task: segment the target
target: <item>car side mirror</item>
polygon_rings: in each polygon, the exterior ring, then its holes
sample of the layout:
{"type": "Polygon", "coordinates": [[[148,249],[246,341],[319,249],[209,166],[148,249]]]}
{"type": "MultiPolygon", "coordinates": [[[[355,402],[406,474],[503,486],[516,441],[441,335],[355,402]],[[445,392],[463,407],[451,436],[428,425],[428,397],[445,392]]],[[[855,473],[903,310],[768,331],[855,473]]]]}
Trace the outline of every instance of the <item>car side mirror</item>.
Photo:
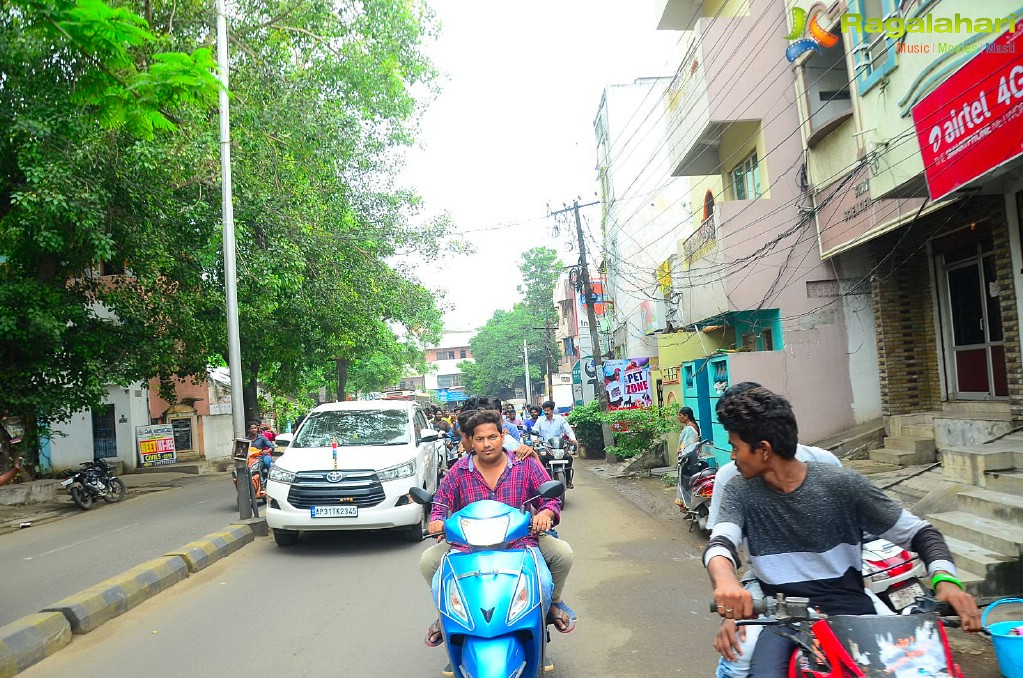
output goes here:
{"type": "Polygon", "coordinates": [[[549,499],[560,497],[564,494],[565,486],[563,482],[559,480],[552,480],[542,484],[539,488],[539,494],[542,498],[549,499]]]}
{"type": "Polygon", "coordinates": [[[439,438],[439,433],[431,429],[422,429],[420,432],[420,439],[419,439],[421,443],[432,442],[436,442],[439,438]]]}

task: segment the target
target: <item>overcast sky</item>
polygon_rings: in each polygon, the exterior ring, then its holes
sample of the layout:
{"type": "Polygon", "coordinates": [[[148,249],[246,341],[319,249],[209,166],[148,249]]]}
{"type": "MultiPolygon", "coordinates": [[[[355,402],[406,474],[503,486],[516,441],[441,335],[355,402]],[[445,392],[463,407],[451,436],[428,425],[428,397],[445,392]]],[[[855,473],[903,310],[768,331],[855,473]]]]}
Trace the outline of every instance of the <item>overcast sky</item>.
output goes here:
{"type": "MultiPolygon", "coordinates": [[[[430,0],[442,26],[439,39],[427,48],[442,75],[441,91],[424,115],[419,146],[408,153],[403,181],[423,195],[427,215],[450,211],[456,226],[477,249],[471,257],[428,262],[420,269],[421,280],[433,289],[445,291],[445,302],[455,307],[444,316],[447,331],[480,328],[498,308],[509,309],[518,299],[520,254],[537,245],[557,247],[566,263],[574,263],[578,255],[565,247],[569,234],[553,240],[546,205],[555,211],[579,196],[584,203],[596,199],[596,150],[592,124],[605,85],[628,83],[639,77],[671,74],[681,56],[677,43],[682,34],[655,30],[665,0],[521,0],[517,2],[493,2],[489,0],[430,0]]],[[[587,210],[592,234],[599,238],[600,206],[587,210]]]]}

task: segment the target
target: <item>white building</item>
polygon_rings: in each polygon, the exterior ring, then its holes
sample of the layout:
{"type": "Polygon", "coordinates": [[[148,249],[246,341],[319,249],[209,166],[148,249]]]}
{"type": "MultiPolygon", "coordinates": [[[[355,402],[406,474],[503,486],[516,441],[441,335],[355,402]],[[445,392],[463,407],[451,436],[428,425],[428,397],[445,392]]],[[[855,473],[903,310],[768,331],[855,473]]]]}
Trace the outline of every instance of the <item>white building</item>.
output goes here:
{"type": "Polygon", "coordinates": [[[400,381],[399,388],[406,390],[415,390],[429,393],[441,402],[456,402],[465,399],[465,387],[463,373],[457,364],[465,360],[473,360],[469,341],[476,331],[452,331],[444,334],[439,345],[426,349],[426,360],[430,368],[426,373],[407,376],[400,381]]]}
{"type": "Polygon", "coordinates": [[[667,136],[667,115],[661,102],[672,78],[638,78],[634,83],[608,86],[604,91],[594,124],[597,145],[598,171],[605,205],[603,247],[607,284],[606,297],[611,303],[608,314],[611,330],[611,351],[617,357],[657,357],[657,344],[653,332],[664,328],[665,300],[658,284],[658,268],[671,270],[681,232],[691,230],[690,190],[688,177],[672,177],[669,154],[664,140],[667,136]],[[644,323],[643,318],[660,320],[644,323]]]}

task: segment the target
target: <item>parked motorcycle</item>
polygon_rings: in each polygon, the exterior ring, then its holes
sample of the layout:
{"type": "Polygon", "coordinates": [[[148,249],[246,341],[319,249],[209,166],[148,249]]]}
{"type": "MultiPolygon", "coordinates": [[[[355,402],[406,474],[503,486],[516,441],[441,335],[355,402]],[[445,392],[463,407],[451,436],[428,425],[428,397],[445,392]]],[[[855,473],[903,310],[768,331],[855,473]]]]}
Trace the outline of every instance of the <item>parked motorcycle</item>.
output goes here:
{"type": "Polygon", "coordinates": [[[922,561],[912,553],[886,540],[870,535],[865,535],[864,540],[862,560],[862,572],[865,587],[875,593],[882,602],[894,612],[899,613],[914,603],[916,599],[925,596],[925,589],[922,580],[926,574],[926,569],[922,561]]]}
{"type": "MultiPolygon", "coordinates": [[[[770,617],[753,620],[740,620],[737,625],[764,626],[794,641],[797,647],[789,664],[788,678],[836,678],[860,676],[930,676],[940,678],[962,678],[961,668],[954,662],[944,629],[944,625],[958,625],[943,618],[949,611],[948,607],[931,598],[919,598],[903,615],[825,615],[810,607],[807,598],[787,597],[780,594],[775,598],[754,599],[754,611],[770,617]]],[[[711,612],[717,612],[716,602],[711,601],[711,612]]]]}
{"type": "MultiPolygon", "coordinates": [[[[246,461],[250,476],[250,481],[252,484],[254,495],[258,501],[265,501],[267,497],[265,483],[266,479],[263,474],[262,457],[266,452],[258,448],[250,447],[246,461]]],[[[231,474],[233,483],[237,492],[237,471],[233,469],[231,474]]]]}
{"type": "MultiPolygon", "coordinates": [[[[524,505],[520,510],[490,499],[475,502],[452,514],[444,522],[445,538],[455,546],[443,559],[434,581],[434,600],[437,606],[447,650],[456,678],[505,678],[509,676],[543,676],[544,658],[549,637],[546,618],[550,608],[553,586],[546,564],[537,549],[509,549],[506,545],[529,535],[531,516],[524,505]]],[[[549,481],[540,486],[538,497],[550,499],[564,494],[564,484],[558,481],[549,481]]],[[[433,502],[433,494],[414,486],[410,491],[414,501],[426,507],[433,502]]]]}
{"type": "Polygon", "coordinates": [[[679,456],[677,467],[677,497],[675,502],[683,512],[690,523],[690,532],[695,525],[702,531],[706,532],[709,515],[709,506],[713,491],[716,474],[715,461],[713,457],[701,455],[701,448],[711,441],[701,441],[687,445],[679,456]]]}
{"type": "Polygon", "coordinates": [[[76,471],[72,470],[65,471],[60,475],[63,479],[60,484],[63,488],[67,489],[74,503],[82,510],[90,509],[95,500],[100,498],[109,503],[116,503],[121,501],[127,492],[123,480],[111,474],[111,467],[102,459],[80,463],[82,468],[76,471]]]}

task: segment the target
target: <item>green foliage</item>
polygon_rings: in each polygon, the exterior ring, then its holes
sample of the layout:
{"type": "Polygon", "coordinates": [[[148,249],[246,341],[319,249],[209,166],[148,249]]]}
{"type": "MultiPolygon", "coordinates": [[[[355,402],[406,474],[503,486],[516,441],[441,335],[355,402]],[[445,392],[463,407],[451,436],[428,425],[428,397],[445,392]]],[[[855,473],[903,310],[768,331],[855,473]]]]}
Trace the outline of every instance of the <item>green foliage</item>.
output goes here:
{"type": "Polygon", "coordinates": [[[681,429],[676,417],[672,416],[668,409],[661,407],[650,407],[613,411],[600,415],[603,422],[609,424],[612,428],[615,444],[604,451],[624,459],[638,456],[650,450],[669,432],[681,429]]]}
{"type": "Polygon", "coordinates": [[[573,408],[567,417],[575,432],[579,441],[589,450],[599,453],[604,451],[602,428],[602,421],[598,401],[594,400],[584,405],[573,408]]]}
{"type": "MultiPolygon", "coordinates": [[[[147,1],[145,21],[124,0],[9,0],[0,6],[0,324],[0,412],[55,421],[105,400],[108,385],[203,374],[207,364],[226,357],[218,137],[215,105],[219,86],[211,53],[212,3],[197,0],[147,1]]],[[[435,30],[431,13],[417,0],[348,0],[289,3],[243,0],[231,5],[232,163],[244,380],[252,387],[259,378],[276,395],[297,400],[333,381],[333,357],[350,360],[352,386],[369,388],[393,377],[401,363],[422,361],[422,346],[440,337],[440,315],[432,294],[396,262],[398,256],[435,253],[448,225],[445,218],[418,224],[418,197],[396,186],[397,149],[413,140],[419,109],[413,89],[429,92],[436,74],[422,49],[435,30]]]]}

